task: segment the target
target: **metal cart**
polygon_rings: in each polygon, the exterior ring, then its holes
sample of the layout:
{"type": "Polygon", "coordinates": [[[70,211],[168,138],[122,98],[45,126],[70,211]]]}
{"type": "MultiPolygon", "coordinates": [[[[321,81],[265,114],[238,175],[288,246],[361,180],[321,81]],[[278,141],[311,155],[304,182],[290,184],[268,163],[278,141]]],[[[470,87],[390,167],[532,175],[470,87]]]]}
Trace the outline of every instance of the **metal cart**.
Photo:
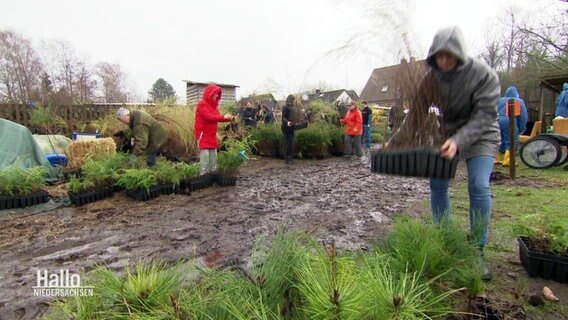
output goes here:
{"type": "Polygon", "coordinates": [[[523,144],[520,150],[520,157],[523,163],[529,167],[537,169],[543,169],[562,165],[568,162],[568,135],[558,134],[541,134],[530,139],[523,144]]]}

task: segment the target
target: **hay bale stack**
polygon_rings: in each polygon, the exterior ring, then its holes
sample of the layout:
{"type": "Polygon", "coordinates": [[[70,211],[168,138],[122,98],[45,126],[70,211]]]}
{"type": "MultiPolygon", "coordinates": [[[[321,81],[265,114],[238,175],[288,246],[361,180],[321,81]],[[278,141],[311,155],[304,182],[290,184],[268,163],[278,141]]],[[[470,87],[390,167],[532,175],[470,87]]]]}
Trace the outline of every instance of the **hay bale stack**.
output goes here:
{"type": "Polygon", "coordinates": [[[88,158],[95,155],[99,156],[105,154],[111,155],[116,153],[116,144],[112,138],[104,138],[100,139],[86,140],[75,141],[71,142],[68,147],[67,151],[68,165],[68,169],[76,169],[81,167],[88,158]]]}

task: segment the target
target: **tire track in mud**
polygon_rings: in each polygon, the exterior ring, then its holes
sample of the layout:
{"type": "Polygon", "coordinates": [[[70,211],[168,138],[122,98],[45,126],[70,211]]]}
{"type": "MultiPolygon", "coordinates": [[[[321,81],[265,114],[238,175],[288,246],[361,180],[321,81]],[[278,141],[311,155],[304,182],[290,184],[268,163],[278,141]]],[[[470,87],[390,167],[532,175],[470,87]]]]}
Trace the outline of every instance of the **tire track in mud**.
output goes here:
{"type": "Polygon", "coordinates": [[[109,199],[80,207],[61,208],[29,217],[4,219],[0,233],[0,260],[4,266],[0,269],[0,319],[32,319],[46,309],[47,298],[32,296],[37,269],[57,270],[68,269],[72,272],[87,272],[100,263],[119,271],[128,263],[134,263],[140,259],[157,258],[168,261],[201,257],[203,261],[221,266],[232,264],[245,264],[256,239],[261,236],[269,237],[279,228],[302,228],[322,240],[335,240],[338,248],[348,250],[368,247],[371,241],[381,236],[396,213],[402,212],[414,202],[425,198],[429,192],[427,180],[370,174],[367,159],[353,160],[332,158],[319,161],[302,161],[287,167],[282,161],[271,159],[253,160],[243,169],[236,187],[223,188],[215,186],[186,195],[163,196],[147,202],[136,202],[119,193],[109,199]]]}

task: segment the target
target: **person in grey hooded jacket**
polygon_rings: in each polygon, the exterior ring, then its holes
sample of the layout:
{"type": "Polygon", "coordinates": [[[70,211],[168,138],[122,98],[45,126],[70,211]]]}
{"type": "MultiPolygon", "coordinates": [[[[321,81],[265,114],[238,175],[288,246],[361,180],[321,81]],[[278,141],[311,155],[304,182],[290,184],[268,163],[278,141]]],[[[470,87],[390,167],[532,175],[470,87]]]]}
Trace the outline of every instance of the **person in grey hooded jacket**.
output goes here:
{"type": "MultiPolygon", "coordinates": [[[[488,242],[489,226],[492,208],[490,177],[501,139],[497,111],[497,105],[500,94],[500,86],[497,74],[485,63],[466,55],[465,43],[461,30],[457,27],[442,28],[436,33],[428,53],[427,62],[430,67],[430,77],[437,84],[442,113],[443,128],[446,139],[440,147],[440,156],[447,159],[452,159],[457,156],[466,162],[468,174],[468,188],[470,204],[469,217],[471,234],[478,244],[481,252],[481,261],[483,269],[482,279],[487,280],[491,278],[490,270],[483,258],[483,249],[488,242]]],[[[434,223],[441,224],[450,217],[450,207],[448,189],[450,180],[430,178],[431,201],[434,223]]]]}

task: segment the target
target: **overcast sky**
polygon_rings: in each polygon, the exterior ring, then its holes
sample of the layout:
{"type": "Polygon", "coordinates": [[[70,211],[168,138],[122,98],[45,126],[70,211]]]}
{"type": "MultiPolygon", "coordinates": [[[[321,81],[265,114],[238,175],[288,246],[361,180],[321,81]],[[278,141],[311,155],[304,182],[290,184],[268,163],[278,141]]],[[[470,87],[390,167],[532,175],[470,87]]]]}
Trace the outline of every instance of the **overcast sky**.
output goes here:
{"type": "Polygon", "coordinates": [[[185,80],[226,83],[238,85],[237,95],[241,97],[253,93],[274,92],[277,98],[325,83],[330,87],[352,89],[360,93],[373,69],[397,63],[405,50],[399,35],[406,30],[418,59],[424,58],[435,31],[444,26],[457,24],[463,29],[469,48],[482,46],[483,27],[487,20],[514,3],[526,6],[531,1],[491,0],[464,1],[438,0],[349,1],[333,0],[164,0],[160,1],[124,0],[0,0],[0,28],[13,30],[32,40],[34,47],[38,48],[43,40],[63,40],[72,45],[79,55],[91,64],[103,61],[120,64],[126,74],[129,85],[144,99],[155,80],[162,77],[173,86],[181,100],[185,100],[185,80]],[[334,50],[347,44],[347,48],[334,50]]]}

